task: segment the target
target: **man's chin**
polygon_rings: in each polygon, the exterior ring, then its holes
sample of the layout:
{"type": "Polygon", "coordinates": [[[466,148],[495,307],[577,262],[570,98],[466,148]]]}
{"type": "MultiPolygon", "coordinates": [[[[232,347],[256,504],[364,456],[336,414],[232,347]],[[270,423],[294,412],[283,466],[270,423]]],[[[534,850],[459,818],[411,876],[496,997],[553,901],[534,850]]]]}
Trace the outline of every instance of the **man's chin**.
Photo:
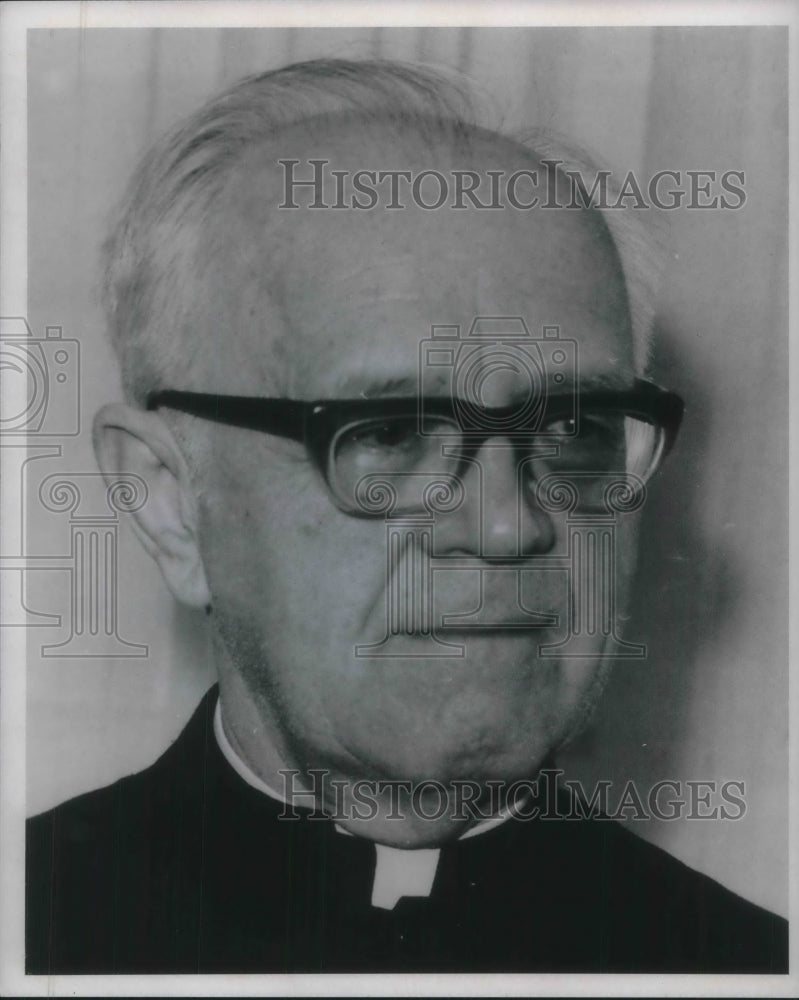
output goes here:
{"type": "Polygon", "coordinates": [[[403,818],[392,818],[381,816],[371,819],[360,820],[354,819],[339,821],[338,826],[351,835],[377,843],[405,850],[434,849],[458,839],[475,826],[477,821],[471,818],[455,819],[448,817],[424,819],[411,815],[403,818]]]}
{"type": "Polygon", "coordinates": [[[420,781],[397,780],[380,782],[377,790],[371,783],[351,784],[343,795],[338,795],[335,803],[328,801],[324,811],[347,833],[387,845],[407,849],[437,847],[463,836],[476,826],[504,818],[512,804],[528,799],[535,789],[535,777],[515,782],[497,780],[491,789],[474,780],[467,779],[444,782],[432,778],[420,781]]]}

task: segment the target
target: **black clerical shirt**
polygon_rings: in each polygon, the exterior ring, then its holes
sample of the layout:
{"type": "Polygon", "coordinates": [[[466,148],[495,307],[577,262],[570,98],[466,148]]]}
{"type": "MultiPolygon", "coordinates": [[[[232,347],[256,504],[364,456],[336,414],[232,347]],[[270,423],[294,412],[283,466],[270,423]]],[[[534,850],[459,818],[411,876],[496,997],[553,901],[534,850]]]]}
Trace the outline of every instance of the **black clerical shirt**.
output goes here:
{"type": "Polygon", "coordinates": [[[403,898],[392,911],[370,905],[376,852],[373,843],[336,832],[334,822],[301,814],[296,821],[278,820],[283,806],[250,786],[228,765],[214,737],[212,722],[217,690],[211,689],[180,736],[151,768],[68,802],[28,821],[26,966],[28,973],[437,972],[787,972],[787,922],[740,898],[607,819],[508,821],[479,836],[458,841],[442,848],[430,898],[403,898]]]}

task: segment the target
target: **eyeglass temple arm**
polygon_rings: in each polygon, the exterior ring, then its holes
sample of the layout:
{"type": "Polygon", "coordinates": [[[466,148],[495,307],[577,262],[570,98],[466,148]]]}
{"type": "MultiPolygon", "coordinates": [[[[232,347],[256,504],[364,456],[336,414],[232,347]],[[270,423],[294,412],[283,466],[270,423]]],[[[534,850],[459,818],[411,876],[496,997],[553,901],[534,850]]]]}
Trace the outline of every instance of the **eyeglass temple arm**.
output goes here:
{"type": "Polygon", "coordinates": [[[282,399],[263,400],[259,398],[227,396],[172,390],[164,390],[149,394],[146,402],[148,411],[163,407],[174,409],[202,418],[232,426],[265,432],[302,441],[307,415],[313,405],[302,401],[282,399]]]}

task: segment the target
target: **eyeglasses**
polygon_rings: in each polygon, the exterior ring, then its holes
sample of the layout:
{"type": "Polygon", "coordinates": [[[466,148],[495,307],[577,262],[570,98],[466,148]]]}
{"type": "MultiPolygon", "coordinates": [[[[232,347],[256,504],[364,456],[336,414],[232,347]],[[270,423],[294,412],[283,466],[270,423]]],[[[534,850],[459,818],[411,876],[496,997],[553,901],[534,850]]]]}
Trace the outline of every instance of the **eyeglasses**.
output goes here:
{"type": "Polygon", "coordinates": [[[356,517],[429,510],[430,490],[449,490],[451,496],[462,495],[461,478],[488,439],[505,439],[515,450],[521,492],[538,490],[543,482],[568,482],[577,487],[575,505],[581,511],[605,510],[608,485],[621,482],[639,492],[674,444],[685,406],[679,396],[647,381],[637,379],[629,389],[550,392],[535,405],[486,408],[460,398],[421,397],[304,401],[281,398],[240,397],[169,390],[154,391],[147,399],[147,409],[170,408],[222,424],[263,432],[303,443],[322,475],[338,508],[356,517]]]}

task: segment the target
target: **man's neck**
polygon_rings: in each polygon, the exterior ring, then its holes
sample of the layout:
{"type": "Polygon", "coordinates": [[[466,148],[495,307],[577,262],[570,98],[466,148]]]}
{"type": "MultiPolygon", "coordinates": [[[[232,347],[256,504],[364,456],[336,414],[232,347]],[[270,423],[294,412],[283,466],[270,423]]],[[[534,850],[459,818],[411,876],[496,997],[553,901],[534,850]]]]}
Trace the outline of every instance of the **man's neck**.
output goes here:
{"type": "MultiPolygon", "coordinates": [[[[324,809],[324,803],[309,790],[301,788],[295,778],[295,772],[286,768],[278,768],[277,773],[280,777],[280,782],[271,783],[259,775],[244,758],[226,722],[223,704],[220,698],[215,708],[214,719],[214,733],[220,749],[228,762],[238,775],[252,787],[276,801],[297,810],[324,809]]],[[[339,831],[377,842],[381,845],[407,850],[436,849],[443,840],[466,839],[486,832],[501,824],[513,815],[513,808],[505,807],[490,815],[477,814],[469,820],[465,818],[460,821],[460,827],[436,843],[423,843],[403,842],[401,832],[396,828],[403,824],[400,815],[387,815],[384,821],[392,836],[385,838],[380,836],[379,816],[371,817],[371,822],[351,822],[346,810],[332,810],[332,816],[339,831]]]]}

